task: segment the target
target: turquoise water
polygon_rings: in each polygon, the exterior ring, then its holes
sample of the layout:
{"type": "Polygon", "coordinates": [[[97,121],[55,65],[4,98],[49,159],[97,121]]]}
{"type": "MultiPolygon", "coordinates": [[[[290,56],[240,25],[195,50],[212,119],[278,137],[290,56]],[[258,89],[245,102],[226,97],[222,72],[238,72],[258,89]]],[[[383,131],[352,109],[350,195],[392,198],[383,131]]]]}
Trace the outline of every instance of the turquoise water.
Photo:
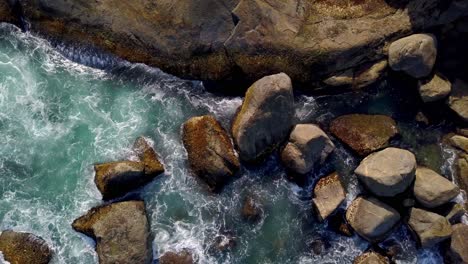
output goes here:
{"type": "MultiPolygon", "coordinates": [[[[117,62],[117,68],[107,71],[91,68],[71,61],[62,55],[103,66],[102,55],[80,55],[77,50],[62,50],[61,54],[46,41],[5,24],[0,24],[0,179],[0,230],[8,229],[31,232],[44,238],[55,252],[52,263],[98,263],[92,240],[72,230],[71,222],[92,207],[102,203],[100,194],[94,184],[93,163],[136,158],[130,148],[134,140],[141,134],[151,139],[165,166],[167,172],[145,187],[129,195],[139,196],[145,200],[154,238],[153,245],[155,257],[169,250],[189,249],[201,263],[349,263],[369,245],[357,236],[350,238],[336,235],[326,225],[314,221],[310,204],[310,185],[300,187],[290,181],[274,155],[260,166],[243,168],[238,179],[231,184],[219,195],[210,194],[188,171],[185,151],[180,140],[180,126],[190,117],[209,113],[215,115],[227,129],[243,98],[217,96],[206,92],[200,82],[184,81],[143,65],[117,62]],[[264,206],[264,215],[258,224],[245,223],[239,215],[244,196],[253,194],[264,206]],[[236,236],[236,246],[233,250],[221,253],[213,249],[216,236],[227,232],[236,236]],[[329,246],[322,255],[313,255],[309,243],[318,237],[328,241],[329,246]]],[[[399,143],[411,148],[421,157],[422,163],[429,156],[427,148],[433,157],[426,162],[448,174],[452,173],[450,158],[454,155],[443,150],[436,143],[441,134],[439,129],[430,130],[420,129],[417,133],[426,133],[435,138],[426,142],[420,142],[412,138],[414,123],[401,123],[401,128],[407,132],[399,143]]],[[[303,122],[325,122],[334,116],[343,112],[346,107],[332,108],[335,99],[319,99],[309,96],[297,95],[297,118],[303,122]]],[[[337,142],[339,147],[328,165],[312,176],[314,180],[336,169],[344,175],[348,185],[348,199],[343,208],[360,192],[355,178],[351,172],[358,160],[337,142]]],[[[435,250],[418,251],[406,228],[402,227],[390,238],[401,244],[405,250],[400,263],[440,263],[441,257],[435,250]]],[[[393,114],[389,103],[381,103],[379,98],[355,99],[370,112],[393,114]]]]}

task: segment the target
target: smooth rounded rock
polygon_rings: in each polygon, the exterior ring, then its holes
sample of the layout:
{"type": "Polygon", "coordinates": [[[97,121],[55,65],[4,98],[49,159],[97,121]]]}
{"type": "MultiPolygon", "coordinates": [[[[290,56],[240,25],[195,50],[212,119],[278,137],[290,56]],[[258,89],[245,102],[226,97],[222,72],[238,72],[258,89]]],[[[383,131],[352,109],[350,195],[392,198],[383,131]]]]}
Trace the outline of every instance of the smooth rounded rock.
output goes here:
{"type": "Polygon", "coordinates": [[[443,79],[443,78],[436,74],[427,80],[420,80],[418,84],[418,88],[421,99],[425,102],[432,102],[437,101],[443,99],[449,95],[451,91],[451,83],[447,80],[443,79]]]}
{"type": "Polygon", "coordinates": [[[423,167],[418,167],[416,170],[416,174],[414,188],[414,193],[416,200],[424,206],[428,208],[432,208],[437,207],[444,204],[448,202],[454,198],[459,194],[459,188],[449,180],[430,169],[423,167]]]}
{"type": "Polygon", "coordinates": [[[45,264],[49,263],[52,257],[52,251],[47,244],[45,240],[39,237],[29,233],[16,232],[9,230],[5,230],[0,235],[0,251],[3,255],[5,260],[12,264],[45,264]]]}
{"type": "Polygon", "coordinates": [[[416,208],[412,208],[410,214],[409,218],[408,223],[412,230],[415,232],[422,247],[430,247],[451,237],[452,231],[451,226],[448,220],[444,217],[435,213],[416,208]]]}
{"type": "Polygon", "coordinates": [[[75,220],[72,225],[73,229],[89,236],[96,240],[96,249],[99,259],[99,264],[133,264],[135,263],[148,264],[152,263],[152,255],[150,229],[146,213],[145,206],[143,201],[126,201],[93,208],[83,216],[75,220]]]}
{"type": "Polygon", "coordinates": [[[330,125],[330,131],[337,137],[360,155],[367,155],[375,151],[388,146],[388,141],[398,133],[396,122],[390,117],[383,115],[350,114],[348,115],[341,116],[333,120],[330,125]]]}
{"type": "Polygon", "coordinates": [[[211,190],[216,192],[221,190],[234,176],[240,168],[239,160],[230,138],[225,130],[213,116],[201,116],[191,118],[183,124],[183,136],[182,134],[184,146],[187,151],[190,167],[193,173],[207,184],[211,190]]]}
{"type": "Polygon", "coordinates": [[[280,145],[287,137],[293,125],[294,109],[294,102],[292,85],[291,80],[286,74],[282,73],[264,77],[253,84],[247,91],[241,107],[234,120],[232,127],[232,134],[236,145],[240,152],[241,159],[248,161],[254,161],[259,159],[270,153],[280,145]]]}
{"type": "Polygon", "coordinates": [[[385,238],[400,220],[400,215],[396,210],[374,198],[357,197],[348,208],[346,214],[346,219],[353,229],[362,237],[371,242],[376,242],[385,238]]]}
{"type": "Polygon", "coordinates": [[[379,196],[391,197],[403,192],[408,188],[415,178],[416,160],[414,154],[406,150],[390,147],[372,154],[368,156],[363,160],[355,171],[359,178],[371,192],[379,196]]]}
{"type": "Polygon", "coordinates": [[[343,186],[340,179],[338,174],[335,172],[330,175],[323,178],[318,181],[314,188],[314,193],[313,204],[315,209],[316,209],[319,220],[323,221],[337,209],[346,197],[346,191],[343,186]]]}
{"type": "Polygon", "coordinates": [[[315,165],[324,163],[329,154],[336,148],[333,143],[329,138],[317,125],[309,124],[297,124],[294,128],[290,135],[288,142],[281,153],[281,158],[284,165],[289,169],[300,174],[305,174],[313,170],[315,165]]]}
{"type": "Polygon", "coordinates": [[[431,72],[436,60],[437,54],[437,41],[434,35],[430,34],[415,34],[400,39],[394,42],[390,45],[388,54],[389,58],[389,64],[392,69],[396,71],[402,71],[415,78],[420,78],[428,76],[431,72]]]}
{"type": "Polygon", "coordinates": [[[467,153],[468,153],[468,137],[463,136],[459,135],[453,135],[449,140],[452,146],[453,146],[467,153]]]}

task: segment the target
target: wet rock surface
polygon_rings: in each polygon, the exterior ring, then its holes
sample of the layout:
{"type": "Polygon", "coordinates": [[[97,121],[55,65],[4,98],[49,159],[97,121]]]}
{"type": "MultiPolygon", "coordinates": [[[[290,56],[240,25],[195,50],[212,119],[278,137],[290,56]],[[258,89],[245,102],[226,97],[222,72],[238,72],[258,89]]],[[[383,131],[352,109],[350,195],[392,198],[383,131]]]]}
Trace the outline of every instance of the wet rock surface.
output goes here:
{"type": "Polygon", "coordinates": [[[239,150],[240,158],[247,161],[255,161],[269,154],[281,144],[287,137],[292,127],[294,119],[294,105],[293,90],[291,80],[286,74],[282,73],[274,75],[267,76],[255,82],[247,91],[241,107],[234,120],[232,126],[232,134],[236,145],[239,150]]]}
{"type": "Polygon", "coordinates": [[[334,144],[325,133],[325,132],[316,125],[310,124],[297,124],[291,132],[288,142],[281,153],[281,158],[284,165],[289,169],[300,174],[305,174],[313,170],[316,165],[324,163],[328,156],[335,148],[334,144]]]}
{"type": "Polygon", "coordinates": [[[450,249],[453,257],[456,263],[468,263],[468,239],[467,241],[468,233],[468,225],[462,224],[457,224],[457,225],[452,226],[453,232],[451,240],[450,249]]]}
{"type": "Polygon", "coordinates": [[[412,230],[415,232],[422,247],[430,247],[449,238],[452,234],[451,226],[448,220],[444,217],[435,213],[416,208],[412,208],[410,214],[409,218],[408,223],[412,230]]]}
{"type": "Polygon", "coordinates": [[[362,237],[371,242],[375,242],[384,239],[400,220],[400,215],[396,210],[374,198],[357,197],[348,208],[346,214],[346,219],[353,229],[362,237]]]}
{"type": "Polygon", "coordinates": [[[152,147],[147,139],[143,137],[139,137],[135,142],[133,148],[137,154],[140,160],[145,166],[144,171],[145,175],[151,175],[156,176],[164,172],[164,168],[163,164],[159,161],[158,157],[153,147],[152,147]]]}
{"type": "Polygon", "coordinates": [[[449,180],[430,169],[422,167],[418,167],[416,170],[416,174],[414,188],[414,193],[416,200],[424,206],[429,208],[433,208],[444,204],[448,202],[454,198],[459,194],[459,188],[449,180]]]}
{"type": "Polygon", "coordinates": [[[379,254],[379,253],[372,251],[368,252],[363,253],[365,254],[360,255],[354,259],[353,264],[390,264],[390,262],[387,257],[384,256],[379,254]]]}
{"type": "Polygon", "coordinates": [[[415,34],[400,39],[392,43],[389,48],[389,64],[392,69],[396,71],[402,71],[415,78],[420,78],[428,76],[431,72],[436,60],[437,54],[437,41],[434,35],[428,34],[415,34]]]}
{"type": "Polygon", "coordinates": [[[403,192],[408,188],[415,178],[416,162],[414,154],[404,149],[392,148],[387,148],[381,151],[376,152],[366,157],[355,170],[358,177],[371,192],[380,196],[393,196],[403,192]]]}
{"type": "Polygon", "coordinates": [[[225,130],[213,116],[203,116],[199,117],[193,117],[183,124],[183,142],[188,154],[188,158],[191,169],[195,175],[204,181],[212,191],[219,191],[230,181],[240,168],[240,163],[230,138],[225,130]]]}
{"type": "Polygon", "coordinates": [[[86,235],[91,237],[96,240],[96,250],[101,264],[112,264],[116,263],[129,264],[138,263],[147,264],[152,263],[152,254],[150,233],[150,229],[146,213],[145,206],[143,201],[125,201],[94,208],[83,216],[75,220],[72,225],[73,229],[86,235]]]}
{"type": "Polygon", "coordinates": [[[346,198],[346,191],[340,179],[338,174],[336,172],[323,178],[318,181],[314,188],[314,192],[313,205],[317,212],[319,220],[323,221],[325,219],[335,211],[346,198]]]}
{"type": "Polygon", "coordinates": [[[260,203],[255,199],[251,196],[247,196],[244,200],[243,205],[241,211],[241,215],[244,220],[251,222],[256,222],[260,220],[263,214],[263,209],[260,203]]]}
{"type": "Polygon", "coordinates": [[[159,259],[159,264],[191,264],[195,263],[193,259],[192,255],[188,250],[184,250],[180,252],[168,252],[163,254],[159,259]]]}
{"type": "Polygon", "coordinates": [[[362,155],[367,155],[374,151],[381,149],[388,146],[388,141],[398,133],[396,123],[391,117],[380,115],[350,114],[352,115],[344,115],[333,120],[330,125],[330,130],[333,134],[359,154],[362,155]]]}
{"type": "Polygon", "coordinates": [[[437,101],[443,99],[449,95],[451,91],[451,83],[447,80],[443,78],[436,74],[427,80],[423,80],[419,81],[418,85],[418,89],[421,97],[424,102],[432,102],[437,101]]]}
{"type": "Polygon", "coordinates": [[[47,244],[45,240],[32,234],[28,233],[15,232],[10,230],[6,230],[1,232],[0,237],[0,251],[3,255],[5,260],[12,264],[48,264],[52,257],[53,252],[52,251],[47,244]]]}

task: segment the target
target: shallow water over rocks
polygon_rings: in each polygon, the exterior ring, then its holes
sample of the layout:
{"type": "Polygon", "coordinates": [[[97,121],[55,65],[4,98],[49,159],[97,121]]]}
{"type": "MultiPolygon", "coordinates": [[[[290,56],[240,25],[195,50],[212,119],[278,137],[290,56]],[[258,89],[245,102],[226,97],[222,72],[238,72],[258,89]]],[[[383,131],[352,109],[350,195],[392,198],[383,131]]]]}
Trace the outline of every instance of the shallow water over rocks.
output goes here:
{"type": "MultiPolygon", "coordinates": [[[[280,164],[278,156],[273,155],[260,165],[243,166],[238,178],[227,186],[220,194],[211,194],[204,185],[189,173],[187,157],[180,135],[182,124],[192,116],[212,114],[228,129],[242,97],[225,97],[208,93],[200,82],[182,80],[141,64],[129,64],[91,53],[77,54],[80,49],[59,48],[60,52],[45,41],[5,24],[0,24],[0,136],[3,140],[0,149],[0,230],[10,229],[34,233],[44,238],[55,252],[52,263],[97,263],[93,240],[73,231],[71,222],[94,206],[101,204],[101,196],[94,183],[93,163],[136,158],[130,148],[137,137],[143,135],[151,139],[167,171],[148,185],[129,194],[126,198],[140,197],[145,200],[153,235],[153,255],[157,257],[168,251],[189,250],[200,263],[351,263],[354,258],[368,248],[368,243],[357,236],[345,237],[334,233],[327,222],[319,223],[312,213],[311,192],[313,185],[319,178],[337,170],[345,181],[348,194],[343,209],[362,191],[353,172],[360,160],[357,155],[333,138],[337,148],[326,165],[298,185],[288,179],[288,174],[280,164]],[[263,206],[262,218],[255,224],[244,221],[241,215],[241,208],[246,195],[254,196],[263,206]],[[233,234],[237,244],[231,251],[219,252],[215,250],[217,234],[233,234]],[[113,69],[100,70],[75,63],[67,58],[103,65],[112,60],[113,69]],[[318,238],[326,241],[322,254],[314,255],[310,244],[318,238]]],[[[295,95],[297,120],[302,123],[307,122],[319,123],[327,132],[329,122],[338,115],[353,113],[386,114],[396,119],[401,136],[391,141],[390,145],[408,149],[415,153],[419,164],[427,166],[452,179],[454,153],[441,147],[440,138],[450,130],[450,124],[444,123],[427,127],[417,124],[414,120],[418,107],[414,95],[418,91],[409,91],[403,82],[385,81],[367,91],[328,96],[295,95]]],[[[407,228],[401,225],[384,243],[398,243],[404,249],[398,263],[442,263],[442,257],[437,249],[418,250],[407,228]]]]}

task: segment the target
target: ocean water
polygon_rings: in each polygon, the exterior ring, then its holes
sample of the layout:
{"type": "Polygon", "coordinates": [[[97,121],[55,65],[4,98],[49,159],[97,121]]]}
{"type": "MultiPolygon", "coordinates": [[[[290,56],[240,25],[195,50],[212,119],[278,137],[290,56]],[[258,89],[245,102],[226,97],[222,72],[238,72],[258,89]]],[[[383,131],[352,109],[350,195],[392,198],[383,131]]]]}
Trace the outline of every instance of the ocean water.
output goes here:
{"type": "MultiPolygon", "coordinates": [[[[130,148],[137,137],[143,135],[152,141],[167,171],[151,183],[129,194],[128,198],[139,197],[144,199],[151,224],[155,259],[166,251],[190,250],[199,263],[351,263],[354,258],[368,248],[369,244],[357,236],[349,238],[335,234],[326,223],[318,223],[314,218],[311,205],[311,188],[317,179],[335,170],[339,171],[347,183],[348,195],[344,208],[362,191],[352,173],[359,160],[337,141],[338,148],[324,167],[310,175],[308,183],[299,185],[289,180],[277,157],[273,155],[260,165],[243,167],[237,179],[226,187],[221,194],[211,194],[188,170],[186,153],[182,145],[180,134],[181,126],[189,117],[211,113],[227,128],[242,101],[242,97],[225,97],[208,93],[201,82],[182,80],[145,65],[127,63],[108,56],[66,46],[51,45],[48,41],[23,32],[10,25],[0,23],[0,230],[10,229],[34,233],[45,239],[54,251],[53,263],[97,264],[93,241],[70,228],[72,221],[94,206],[102,204],[101,196],[94,183],[93,163],[136,158],[130,148]],[[263,215],[258,224],[244,222],[239,214],[245,195],[252,195],[263,204],[263,215]],[[232,250],[220,252],[215,249],[216,237],[227,233],[235,237],[236,245],[232,250]],[[327,245],[322,255],[314,255],[309,244],[316,239],[323,239],[327,245]],[[89,67],[82,64],[105,68],[105,70],[89,67]]],[[[400,97],[393,95],[388,83],[382,83],[372,95],[356,93],[334,96],[316,97],[296,94],[296,115],[298,122],[314,122],[324,126],[335,116],[355,111],[399,116],[400,97]]],[[[403,118],[399,125],[403,136],[392,144],[406,147],[417,154],[419,162],[438,170],[452,179],[454,154],[437,143],[444,132],[444,127],[419,128],[412,120],[403,118]]],[[[438,249],[422,250],[417,248],[406,227],[400,226],[389,239],[403,248],[405,252],[399,256],[399,263],[441,263],[442,259],[438,249]]]]}

